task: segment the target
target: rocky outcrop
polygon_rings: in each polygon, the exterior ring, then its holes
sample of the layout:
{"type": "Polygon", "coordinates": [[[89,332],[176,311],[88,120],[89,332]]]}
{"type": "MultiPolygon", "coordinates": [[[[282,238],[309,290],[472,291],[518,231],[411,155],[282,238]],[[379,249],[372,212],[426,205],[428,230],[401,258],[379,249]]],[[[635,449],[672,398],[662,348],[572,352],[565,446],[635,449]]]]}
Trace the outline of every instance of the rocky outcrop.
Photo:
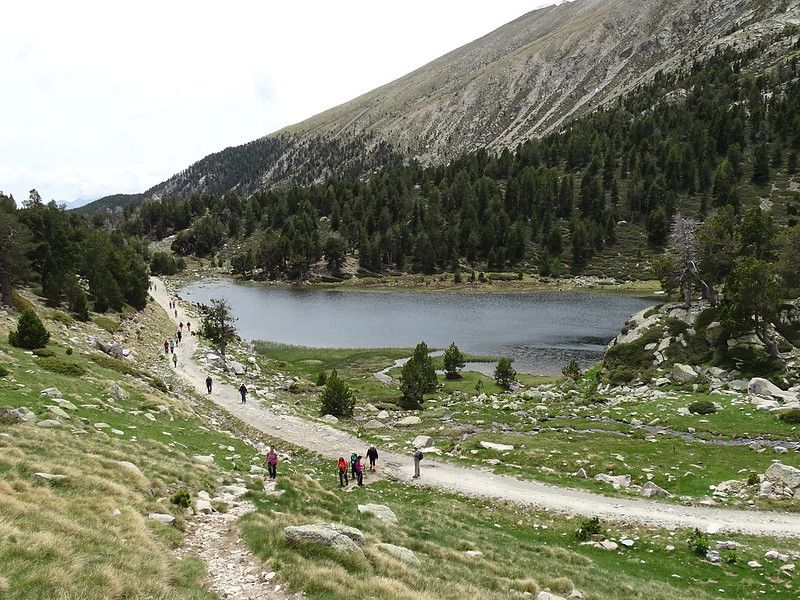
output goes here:
{"type": "Polygon", "coordinates": [[[315,525],[291,526],[284,528],[284,535],[287,541],[294,543],[304,543],[324,546],[344,554],[362,554],[361,547],[365,544],[363,534],[356,529],[337,524],[317,524],[315,525]]]}
{"type": "Polygon", "coordinates": [[[374,547],[406,563],[417,566],[421,564],[420,560],[413,551],[407,548],[388,543],[379,543],[374,547]]]}
{"type": "Polygon", "coordinates": [[[366,514],[370,514],[382,521],[393,524],[399,523],[396,515],[388,506],[376,504],[367,504],[363,505],[359,504],[357,507],[359,513],[366,514]]]}

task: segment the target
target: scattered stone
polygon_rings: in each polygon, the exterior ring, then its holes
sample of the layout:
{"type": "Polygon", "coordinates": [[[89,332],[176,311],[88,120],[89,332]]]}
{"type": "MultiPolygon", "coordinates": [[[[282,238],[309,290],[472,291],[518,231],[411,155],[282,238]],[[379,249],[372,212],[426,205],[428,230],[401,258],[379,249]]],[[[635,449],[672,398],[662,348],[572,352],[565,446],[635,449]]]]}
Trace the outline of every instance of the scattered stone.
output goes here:
{"type": "Polygon", "coordinates": [[[388,543],[379,543],[375,547],[387,553],[404,562],[415,565],[421,565],[421,560],[417,557],[413,551],[407,548],[388,543]]]}
{"type": "Polygon", "coordinates": [[[750,568],[757,569],[762,568],[762,564],[755,560],[750,560],[747,564],[750,568]]]}
{"type": "Polygon", "coordinates": [[[43,472],[37,472],[33,474],[34,478],[39,481],[49,483],[61,483],[67,479],[66,475],[55,474],[51,474],[43,472]]]}
{"type": "Polygon", "coordinates": [[[472,557],[476,557],[483,556],[483,552],[482,552],[478,550],[468,550],[463,553],[466,555],[472,557]]]}
{"type": "Polygon", "coordinates": [[[390,415],[389,415],[388,411],[384,410],[381,410],[376,416],[377,419],[382,420],[388,419],[390,415]]]}
{"type": "Polygon", "coordinates": [[[378,519],[382,521],[395,524],[398,523],[398,519],[395,513],[387,506],[378,504],[366,504],[362,505],[360,503],[357,507],[359,513],[366,514],[371,514],[378,519]]]}
{"type": "Polygon", "coordinates": [[[485,441],[480,441],[479,446],[484,449],[493,450],[497,451],[504,452],[510,451],[514,449],[513,445],[502,444],[489,442],[485,441]]]}
{"type": "Polygon", "coordinates": [[[647,481],[642,487],[641,494],[643,497],[650,498],[654,496],[663,497],[671,497],[671,494],[664,489],[657,485],[651,481],[647,481]]]}
{"type": "Polygon", "coordinates": [[[44,407],[52,414],[60,418],[67,419],[67,420],[72,419],[68,413],[58,406],[53,406],[49,405],[44,407]]]}
{"type": "Polygon", "coordinates": [[[52,419],[46,419],[36,423],[37,427],[48,428],[57,428],[61,427],[60,421],[52,419]]]}
{"type": "Polygon", "coordinates": [[[329,414],[325,414],[321,419],[326,422],[330,424],[335,424],[339,422],[339,420],[336,416],[329,414]]]}
{"type": "Polygon", "coordinates": [[[169,526],[173,525],[175,522],[175,517],[172,515],[164,513],[156,513],[152,512],[148,514],[148,518],[156,521],[164,525],[169,526]]]}
{"type": "Polygon", "coordinates": [[[59,398],[63,398],[63,394],[55,387],[45,389],[40,392],[40,396],[45,396],[54,399],[59,398]]]}
{"type": "Polygon", "coordinates": [[[757,396],[763,398],[772,398],[784,401],[795,401],[798,399],[797,395],[790,392],[785,392],[769,381],[763,378],[756,377],[750,380],[748,386],[748,392],[750,396],[757,396]]]}
{"type": "Polygon", "coordinates": [[[396,424],[401,427],[412,426],[417,425],[421,423],[421,418],[417,416],[412,415],[399,419],[396,424]]]}
{"type": "Polygon", "coordinates": [[[433,445],[433,440],[431,436],[423,435],[419,435],[413,440],[412,444],[414,448],[427,448],[433,445]]]}
{"type": "Polygon", "coordinates": [[[372,430],[384,428],[386,426],[381,421],[374,419],[370,420],[364,424],[364,428],[367,429],[372,430]]]}
{"type": "Polygon", "coordinates": [[[10,424],[35,421],[36,417],[34,412],[25,407],[16,408],[7,406],[5,407],[0,407],[0,423],[10,424]]]}
{"type": "Polygon", "coordinates": [[[214,455],[194,455],[192,458],[194,461],[203,464],[214,464],[214,455]]]}
{"type": "Polygon", "coordinates": [[[53,400],[61,409],[73,411],[77,410],[77,407],[71,402],[62,398],[58,398],[53,400]]]}
{"type": "Polygon", "coordinates": [[[129,398],[129,394],[121,387],[115,383],[110,386],[107,392],[110,397],[119,402],[127,401],[129,398]]]}
{"type": "Polygon", "coordinates": [[[794,490],[800,488],[800,469],[777,462],[770,465],[765,474],[765,479],[770,481],[779,483],[794,490]]]}
{"type": "Polygon", "coordinates": [[[125,469],[139,476],[143,476],[143,474],[137,465],[131,462],[127,461],[118,461],[118,464],[125,469]]]}
{"type": "Polygon", "coordinates": [[[686,383],[694,381],[697,379],[697,374],[692,366],[679,363],[675,363],[669,377],[677,383],[686,383]]]}
{"type": "Polygon", "coordinates": [[[619,547],[617,543],[607,539],[599,542],[599,547],[605,550],[610,551],[615,551],[619,547]]]}
{"type": "Polygon", "coordinates": [[[706,559],[708,562],[715,563],[719,563],[720,561],[720,555],[719,551],[715,550],[709,550],[706,554],[706,559]]]}
{"type": "Polygon", "coordinates": [[[768,560],[777,560],[783,562],[788,562],[790,555],[781,553],[774,549],[766,551],[764,558],[768,560]]]}
{"type": "Polygon", "coordinates": [[[598,481],[612,485],[615,489],[626,488],[630,487],[631,477],[629,474],[614,476],[602,473],[597,475],[593,478],[598,481]]]}
{"type": "Polygon", "coordinates": [[[536,600],[567,600],[563,597],[546,591],[542,591],[536,596],[536,600]]]}
{"type": "Polygon", "coordinates": [[[326,546],[331,548],[335,551],[345,554],[361,554],[361,550],[357,544],[347,535],[327,525],[306,525],[302,526],[291,526],[284,528],[284,535],[289,542],[295,542],[315,544],[326,546]]]}

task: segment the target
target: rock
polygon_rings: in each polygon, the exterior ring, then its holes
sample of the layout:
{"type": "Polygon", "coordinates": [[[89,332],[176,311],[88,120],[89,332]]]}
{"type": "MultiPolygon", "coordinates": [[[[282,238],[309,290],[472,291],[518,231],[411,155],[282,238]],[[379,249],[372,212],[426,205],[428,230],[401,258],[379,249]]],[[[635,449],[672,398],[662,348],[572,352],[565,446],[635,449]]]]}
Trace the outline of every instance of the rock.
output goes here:
{"type": "Polygon", "coordinates": [[[536,600],[567,600],[563,597],[546,591],[542,591],[536,596],[536,600]]]}
{"type": "Polygon", "coordinates": [[[750,568],[757,569],[762,568],[762,564],[755,560],[750,560],[747,564],[750,568]]]}
{"type": "Polygon", "coordinates": [[[5,406],[0,408],[0,423],[9,424],[35,421],[36,417],[33,411],[25,407],[14,408],[14,407],[5,406]]]}
{"type": "Polygon", "coordinates": [[[396,425],[403,427],[417,425],[421,423],[421,418],[413,415],[402,418],[397,421],[396,425]]]}
{"type": "Polygon", "coordinates": [[[620,540],[620,543],[625,547],[629,548],[633,547],[635,544],[634,540],[633,540],[629,538],[624,538],[620,540]]]}
{"type": "Polygon", "coordinates": [[[594,479],[598,481],[612,485],[614,489],[627,488],[630,486],[631,480],[631,475],[623,475],[613,476],[601,473],[596,475],[594,479]]]}
{"type": "Polygon", "coordinates": [[[414,448],[427,448],[433,445],[433,440],[431,436],[423,435],[419,435],[413,440],[412,444],[414,448]]]}
{"type": "Polygon", "coordinates": [[[67,400],[60,398],[54,400],[54,402],[61,408],[65,410],[75,411],[77,408],[73,403],[67,400]]]}
{"type": "Polygon", "coordinates": [[[204,499],[198,497],[195,502],[194,508],[197,513],[202,514],[210,514],[216,512],[211,503],[208,499],[204,499]]]}
{"type": "Polygon", "coordinates": [[[152,519],[164,525],[169,526],[173,525],[175,521],[175,517],[172,515],[164,513],[156,513],[152,512],[148,514],[148,518],[152,519]]]}
{"type": "Polygon", "coordinates": [[[329,523],[324,526],[350,538],[357,546],[362,547],[366,545],[366,541],[363,532],[356,528],[336,523],[329,523]]]}
{"type": "Polygon", "coordinates": [[[335,424],[339,422],[339,420],[336,416],[329,414],[322,416],[322,420],[330,424],[335,424]]]}
{"type": "Polygon", "coordinates": [[[110,425],[104,422],[99,422],[94,424],[94,428],[100,430],[105,429],[109,429],[110,425]]]}
{"type": "Polygon", "coordinates": [[[421,565],[421,561],[415,554],[413,551],[407,548],[388,543],[378,543],[375,547],[385,552],[406,563],[416,565],[421,565]]]}
{"type": "Polygon", "coordinates": [[[364,428],[372,430],[376,429],[380,429],[385,427],[384,423],[375,419],[373,419],[368,421],[368,422],[364,424],[364,428]]]}
{"type": "Polygon", "coordinates": [[[800,489],[800,469],[777,462],[770,465],[765,474],[765,478],[770,481],[779,483],[794,490],[800,489]]]}
{"type": "Polygon", "coordinates": [[[694,381],[697,379],[697,374],[691,366],[679,363],[675,363],[669,377],[675,382],[680,383],[686,383],[694,381]]]}
{"type": "Polygon", "coordinates": [[[49,483],[61,483],[67,479],[66,475],[55,474],[51,474],[43,472],[37,472],[33,474],[34,478],[39,481],[49,483]]]}
{"type": "Polygon", "coordinates": [[[361,554],[361,550],[357,544],[351,538],[335,529],[333,529],[326,525],[306,525],[302,526],[291,526],[284,528],[284,535],[289,542],[316,544],[332,548],[334,551],[346,554],[361,554]]]}
{"type": "Polygon", "coordinates": [[[642,487],[641,495],[646,498],[650,498],[654,496],[663,497],[671,497],[671,494],[662,488],[651,481],[647,481],[642,487]]]}
{"type": "Polygon", "coordinates": [[[143,476],[143,474],[137,465],[131,462],[127,461],[118,461],[118,464],[125,469],[131,472],[140,476],[143,476]]]}
{"type": "Polygon", "coordinates": [[[789,555],[778,552],[777,550],[771,549],[766,552],[764,557],[768,560],[778,560],[782,562],[788,562],[789,558],[789,555]]]}
{"type": "Polygon", "coordinates": [[[55,387],[45,389],[40,392],[40,396],[45,396],[54,399],[63,397],[63,394],[55,387]]]}
{"type": "Polygon", "coordinates": [[[478,550],[468,550],[463,553],[466,555],[472,557],[476,557],[483,556],[483,552],[482,552],[478,550]]]}
{"type": "Polygon", "coordinates": [[[382,420],[388,419],[390,415],[389,415],[388,411],[384,410],[381,410],[376,416],[377,419],[382,420]]]}
{"type": "Polygon", "coordinates": [[[67,419],[67,420],[72,419],[68,413],[58,406],[47,405],[46,407],[49,412],[54,415],[60,418],[67,419]]]}
{"type": "Polygon", "coordinates": [[[797,401],[797,395],[790,392],[785,392],[769,381],[763,378],[756,377],[750,380],[748,386],[748,392],[750,396],[756,396],[769,399],[776,399],[784,401],[797,401]]]}
{"type": "Polygon", "coordinates": [[[194,461],[203,464],[214,464],[214,455],[194,455],[192,458],[194,461]]]}
{"type": "Polygon", "coordinates": [[[367,504],[361,505],[360,503],[357,507],[359,513],[366,514],[371,514],[382,521],[394,524],[398,523],[398,519],[395,513],[387,506],[378,504],[367,504]]]}
{"type": "Polygon", "coordinates": [[[479,446],[484,449],[499,451],[502,452],[514,450],[514,446],[512,445],[501,444],[483,441],[479,441],[479,446]]]}
{"type": "Polygon", "coordinates": [[[713,346],[718,342],[723,332],[722,326],[720,322],[714,321],[707,326],[705,334],[706,341],[713,346]]]}
{"type": "Polygon", "coordinates": [[[60,421],[52,419],[46,419],[36,423],[37,427],[48,428],[57,428],[61,427],[60,421]]]}
{"type": "Polygon", "coordinates": [[[129,398],[129,394],[121,387],[115,383],[110,386],[107,392],[110,397],[119,402],[127,401],[129,398]]]}
{"type": "Polygon", "coordinates": [[[719,551],[713,550],[709,550],[706,554],[706,559],[708,562],[715,563],[719,563],[720,561],[720,555],[719,551]]]}
{"type": "Polygon", "coordinates": [[[585,469],[581,468],[573,475],[579,478],[582,478],[587,479],[588,475],[585,469]]]}
{"type": "Polygon", "coordinates": [[[614,551],[618,549],[618,544],[610,540],[603,540],[598,543],[600,548],[609,551],[614,551]]]}
{"type": "Polygon", "coordinates": [[[245,367],[240,363],[236,361],[232,360],[228,360],[226,366],[226,370],[233,372],[235,375],[240,376],[245,374],[245,367]]]}
{"type": "Polygon", "coordinates": [[[774,486],[772,482],[768,481],[765,481],[760,484],[759,488],[758,497],[768,497],[772,494],[774,490],[774,486]]]}

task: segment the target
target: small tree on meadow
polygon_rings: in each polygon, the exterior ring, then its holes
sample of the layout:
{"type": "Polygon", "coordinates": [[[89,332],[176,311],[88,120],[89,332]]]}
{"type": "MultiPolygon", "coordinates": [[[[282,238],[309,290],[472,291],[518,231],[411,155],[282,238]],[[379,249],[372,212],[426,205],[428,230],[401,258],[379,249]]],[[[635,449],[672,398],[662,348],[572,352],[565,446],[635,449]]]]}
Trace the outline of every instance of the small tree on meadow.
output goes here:
{"type": "Polygon", "coordinates": [[[223,299],[211,299],[211,304],[206,314],[203,319],[202,328],[200,333],[210,341],[219,351],[224,358],[226,350],[228,344],[236,339],[236,330],[234,325],[236,320],[227,301],[223,299]]]}
{"type": "Polygon", "coordinates": [[[516,379],[516,372],[512,365],[512,359],[504,357],[499,360],[494,373],[494,377],[497,384],[504,389],[509,390],[516,379]]]}
{"type": "Polygon", "coordinates": [[[322,414],[330,414],[339,417],[352,417],[355,405],[355,399],[352,391],[344,380],[340,378],[334,369],[327,378],[324,389],[321,395],[321,410],[322,414]]]}
{"type": "Polygon", "coordinates": [[[31,350],[45,347],[49,341],[50,335],[45,328],[42,322],[33,309],[25,309],[19,318],[16,330],[9,332],[9,343],[13,346],[31,350]]]}
{"type": "Polygon", "coordinates": [[[429,354],[429,350],[425,342],[421,342],[416,346],[414,354],[402,368],[400,380],[400,385],[403,396],[401,404],[405,409],[416,409],[421,406],[424,394],[432,392],[436,389],[437,379],[432,360],[429,354]]]}
{"type": "Polygon", "coordinates": [[[446,379],[456,379],[460,378],[459,370],[465,366],[465,361],[464,356],[453,341],[445,352],[443,358],[446,379]]]}

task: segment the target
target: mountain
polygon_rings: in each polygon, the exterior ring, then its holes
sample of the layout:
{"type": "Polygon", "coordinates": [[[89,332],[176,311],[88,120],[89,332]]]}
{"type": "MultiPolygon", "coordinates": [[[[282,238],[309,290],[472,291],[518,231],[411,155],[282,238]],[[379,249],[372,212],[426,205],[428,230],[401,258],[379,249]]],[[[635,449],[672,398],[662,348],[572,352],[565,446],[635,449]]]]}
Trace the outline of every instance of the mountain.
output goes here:
{"type": "Polygon", "coordinates": [[[140,195],[102,199],[82,210],[139,202],[148,197],[166,197],[205,193],[219,196],[234,190],[245,196],[281,183],[308,184],[335,175],[364,175],[415,157],[423,164],[441,164],[475,148],[502,149],[562,128],[567,122],[614,100],[660,73],[672,70],[723,47],[747,48],[788,25],[800,24],[799,0],[577,0],[533,11],[475,41],[453,51],[399,79],[302,122],[243,145],[210,155],[140,195]]]}

